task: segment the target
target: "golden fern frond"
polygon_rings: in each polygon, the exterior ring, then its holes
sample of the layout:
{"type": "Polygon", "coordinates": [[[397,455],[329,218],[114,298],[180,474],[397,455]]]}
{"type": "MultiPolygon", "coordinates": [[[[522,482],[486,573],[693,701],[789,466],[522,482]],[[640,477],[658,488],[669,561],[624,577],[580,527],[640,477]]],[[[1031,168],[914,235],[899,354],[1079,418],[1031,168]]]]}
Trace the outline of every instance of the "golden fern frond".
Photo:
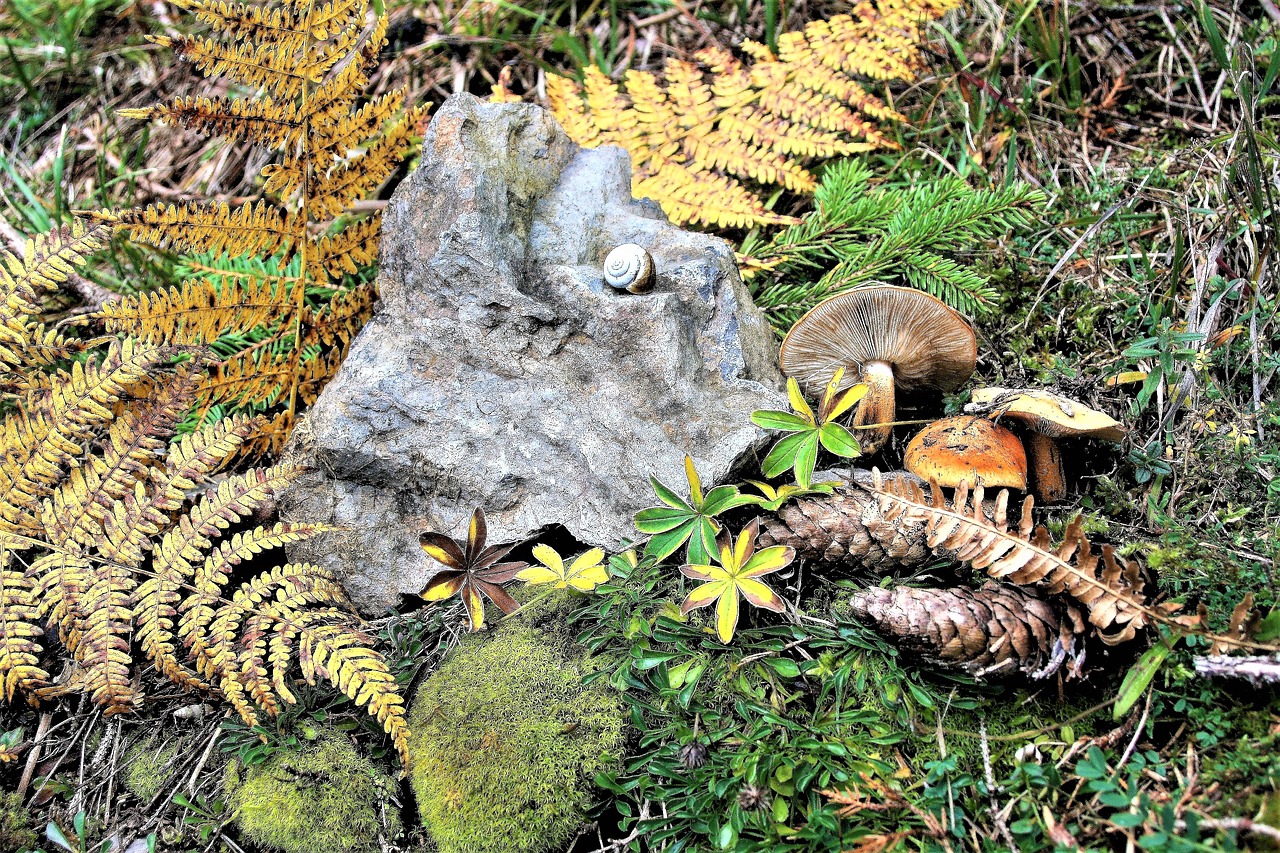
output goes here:
{"type": "Polygon", "coordinates": [[[91,454],[63,480],[43,506],[42,523],[46,537],[56,546],[89,548],[100,540],[104,533],[102,521],[114,504],[133,491],[134,484],[146,478],[149,470],[160,458],[177,423],[186,412],[195,396],[197,377],[195,371],[189,368],[154,385],[138,404],[127,407],[122,415],[113,421],[107,433],[101,454],[91,454]]]}
{"type": "Polygon", "coordinates": [[[1116,644],[1132,638],[1151,621],[1161,619],[1174,608],[1150,603],[1137,565],[1118,556],[1112,545],[1105,545],[1096,553],[1083,532],[1083,521],[1079,515],[1068,525],[1061,544],[1055,548],[1045,527],[1034,525],[1032,497],[1025,498],[1017,530],[1010,530],[1007,516],[1009,493],[1002,489],[996,498],[992,519],[983,514],[983,490],[980,486],[971,496],[963,483],[949,505],[939,487],[932,485],[928,496],[920,486],[903,478],[886,481],[877,473],[872,489],[886,520],[901,525],[924,525],[927,545],[933,550],[953,553],[956,559],[986,571],[991,577],[1022,585],[1036,585],[1047,592],[1068,594],[1088,610],[1088,619],[1105,643],[1116,644]]]}
{"type": "Polygon", "coordinates": [[[0,382],[18,391],[50,388],[51,381],[41,368],[51,367],[69,356],[74,346],[59,333],[34,319],[39,312],[39,298],[66,280],[86,254],[101,248],[109,235],[110,228],[101,224],[88,226],[79,219],[26,242],[22,258],[6,251],[0,257],[0,382]]]}
{"type": "MultiPolygon", "coordinates": [[[[278,711],[275,695],[275,679],[267,676],[267,644],[273,630],[278,624],[294,622],[310,605],[346,604],[346,598],[340,586],[328,571],[310,564],[287,564],[262,574],[243,584],[230,603],[220,608],[208,631],[211,640],[207,662],[212,672],[218,674],[224,694],[247,692],[254,703],[274,716],[278,711]],[[250,642],[238,643],[238,637],[245,637],[250,642]]],[[[246,723],[254,712],[249,708],[246,723]]],[[[344,613],[340,621],[350,620],[344,613]]],[[[293,695],[281,696],[287,700],[293,695]]]]}
{"type": "Polygon", "coordinates": [[[666,61],[661,81],[651,73],[631,70],[625,76],[625,91],[595,67],[586,68],[581,88],[563,79],[547,79],[548,104],[572,139],[583,147],[617,144],[631,153],[635,193],[655,198],[675,223],[698,222],[715,227],[743,227],[778,223],[782,218],[770,212],[751,187],[778,186],[799,194],[813,193],[817,182],[800,161],[834,156],[894,145],[870,120],[905,121],[905,117],[868,91],[863,81],[912,81],[922,64],[919,48],[925,24],[956,5],[956,0],[883,0],[859,3],[852,14],[811,22],[803,31],[780,35],[776,54],[764,45],[747,41],[741,48],[753,61],[746,65],[724,49],[708,48],[695,54],[696,64],[673,58],[666,61]],[[735,196],[727,202],[716,195],[727,190],[735,196]]]}
{"type": "Polygon", "coordinates": [[[387,19],[382,11],[369,23],[367,0],[270,0],[263,4],[207,0],[183,0],[182,4],[211,29],[207,37],[153,38],[208,76],[223,76],[267,93],[257,100],[233,97],[186,97],[123,113],[129,117],[161,120],[212,135],[256,141],[278,151],[278,160],[263,167],[264,190],[271,199],[235,208],[222,204],[157,205],[115,214],[97,214],[138,241],[182,253],[209,253],[219,257],[274,257],[281,268],[301,256],[300,275],[274,276],[244,291],[203,282],[186,283],[179,292],[114,306],[105,314],[110,328],[139,324],[149,339],[201,343],[248,329],[264,329],[269,339],[225,361],[202,390],[200,405],[288,406],[288,418],[272,413],[271,424],[291,426],[302,383],[312,378],[299,369],[301,341],[329,337],[346,345],[342,335],[311,335],[305,320],[315,315],[311,294],[320,288],[336,290],[337,279],[375,261],[381,217],[377,215],[351,223],[338,221],[356,201],[384,184],[410,149],[427,107],[406,105],[403,89],[364,99],[364,90],[385,40],[387,19]]]}
{"type": "Polygon", "coordinates": [[[365,707],[382,724],[406,765],[408,761],[407,739],[408,731],[403,699],[396,690],[394,678],[381,656],[371,649],[372,640],[364,634],[344,625],[328,625],[302,630],[300,637],[300,658],[304,678],[313,685],[316,673],[335,684],[359,707],[365,707]]]}
{"type": "MultiPolygon", "coordinates": [[[[177,657],[182,645],[248,720],[255,721],[254,708],[278,713],[281,701],[294,701],[286,680],[296,654],[309,679],[319,671],[379,719],[404,753],[403,705],[384,661],[372,649],[338,583],[329,572],[312,566],[287,566],[259,575],[230,600],[222,593],[233,568],[258,553],[312,536],[322,527],[281,523],[240,532],[214,545],[229,527],[263,511],[293,471],[288,465],[225,476],[213,490],[191,496],[271,421],[241,416],[220,421],[183,438],[166,441],[199,395],[209,355],[184,342],[183,351],[195,356],[175,371],[161,370],[179,348],[112,340],[101,355],[47,374],[47,381],[28,378],[43,367],[28,359],[15,374],[14,386],[26,389],[4,415],[0,447],[0,674],[8,700],[20,691],[37,699],[82,689],[107,715],[135,709],[142,695],[133,655],[135,640],[159,671],[182,686],[204,688],[210,684],[177,657]],[[76,682],[54,687],[39,664],[41,621],[48,621],[79,666],[76,682]],[[14,556],[30,565],[26,572],[12,569],[14,556]]],[[[307,309],[308,363],[299,373],[307,399],[336,365],[372,301],[372,287],[354,288],[321,310],[307,309]]],[[[33,316],[35,283],[7,301],[19,322],[8,327],[14,351],[31,346],[22,336],[45,335],[33,316]]],[[[166,336],[198,341],[214,335],[198,326],[200,311],[193,308],[166,336]]],[[[171,302],[141,300],[130,309],[160,317],[184,313],[171,302]]],[[[38,283],[41,267],[12,261],[7,268],[11,295],[19,291],[15,271],[38,283]]],[[[176,294],[185,306],[223,291],[203,289],[176,294]]],[[[301,348],[283,356],[297,364],[301,348]]]]}
{"type": "Polygon", "coordinates": [[[375,137],[385,124],[401,112],[404,106],[405,94],[403,90],[394,90],[372,99],[353,113],[349,112],[316,128],[310,143],[317,159],[326,153],[341,158],[347,149],[362,147],[375,137]]]}
{"type": "Polygon", "coordinates": [[[103,557],[129,565],[138,565],[153,538],[174,525],[173,514],[186,502],[187,492],[228,460],[257,425],[256,420],[238,417],[224,424],[217,424],[170,446],[164,469],[152,469],[147,481],[136,483],[132,492],[124,494],[101,519],[103,533],[96,545],[103,557]]]}
{"type": "MultiPolygon", "coordinates": [[[[215,491],[206,495],[181,517],[161,546],[166,554],[184,558],[189,554],[206,552],[216,538],[232,523],[252,514],[287,485],[296,472],[292,466],[283,464],[266,469],[255,469],[224,479],[215,491]]],[[[225,573],[226,565],[216,559],[205,562],[192,579],[193,592],[182,604],[178,635],[186,644],[201,673],[207,675],[211,673],[204,632],[214,617],[215,606],[228,579],[225,573]]]]}
{"type": "Polygon", "coordinates": [[[374,215],[349,225],[336,235],[322,237],[318,242],[316,251],[317,263],[331,276],[336,278],[344,273],[356,273],[360,267],[374,263],[377,257],[383,212],[379,211],[374,215]]]}
{"type": "Polygon", "coordinates": [[[412,147],[416,124],[425,113],[425,108],[409,109],[402,117],[381,133],[365,151],[348,158],[338,167],[320,177],[310,189],[307,203],[310,214],[321,219],[329,219],[343,212],[356,200],[363,197],[384,183],[412,147]]]}
{"type": "Polygon", "coordinates": [[[287,50],[296,50],[305,42],[307,34],[303,29],[304,17],[300,10],[290,6],[274,7],[226,2],[187,2],[183,0],[176,5],[194,13],[196,19],[229,40],[276,45],[287,50]]]}
{"type": "Polygon", "coordinates": [[[298,144],[306,122],[295,104],[286,103],[279,105],[267,98],[251,101],[238,98],[216,97],[179,96],[167,102],[144,108],[121,110],[120,115],[127,118],[157,120],[176,127],[181,127],[206,136],[223,136],[229,139],[246,139],[272,149],[285,149],[298,144]]]}
{"type": "Polygon", "coordinates": [[[291,382],[297,383],[300,379],[297,375],[297,348],[280,353],[262,344],[242,351],[212,366],[206,380],[202,385],[199,404],[203,409],[219,401],[230,401],[242,406],[275,403],[288,388],[291,382]]]}
{"type": "Polygon", "coordinates": [[[15,294],[27,305],[27,313],[36,314],[35,304],[41,293],[54,290],[58,284],[65,282],[76,266],[83,263],[84,256],[103,247],[109,238],[110,229],[103,224],[87,224],[78,219],[69,224],[27,241],[22,259],[7,251],[0,255],[0,297],[15,294]]]}
{"type": "Polygon", "coordinates": [[[171,443],[167,454],[164,475],[168,485],[165,493],[179,501],[187,490],[194,488],[197,482],[216,472],[232,458],[241,445],[259,427],[260,419],[237,414],[205,426],[200,430],[177,439],[171,443]]]}
{"type": "Polygon", "coordinates": [[[710,227],[743,228],[758,224],[794,224],[797,219],[768,211],[761,200],[737,181],[727,176],[701,173],[681,164],[665,163],[656,175],[633,182],[633,193],[638,197],[648,197],[660,200],[664,210],[673,222],[702,224],[710,227]]]}
{"type": "Polygon", "coordinates": [[[291,432],[296,418],[287,409],[278,412],[269,419],[263,419],[260,426],[246,441],[241,452],[244,459],[258,459],[265,456],[278,456],[291,432]]]}
{"type": "Polygon", "coordinates": [[[303,350],[317,344],[327,346],[348,344],[361,330],[372,314],[377,295],[375,287],[370,282],[336,293],[328,304],[317,310],[310,310],[304,317],[304,324],[308,330],[303,342],[303,350]]]}
{"type": "Polygon", "coordinates": [[[173,38],[156,36],[151,39],[158,45],[172,49],[176,57],[189,61],[206,77],[223,77],[253,89],[266,88],[275,100],[284,101],[296,99],[304,92],[308,84],[318,84],[325,71],[320,65],[300,66],[295,51],[289,50],[288,46],[269,42],[223,42],[197,36],[189,36],[173,38]]]}
{"type": "Polygon", "coordinates": [[[332,348],[328,353],[304,361],[301,367],[301,380],[299,386],[299,397],[308,405],[313,404],[323,389],[336,374],[346,354],[346,346],[332,348]]]}
{"type": "Polygon", "coordinates": [[[238,334],[273,322],[291,308],[289,291],[274,281],[249,278],[230,286],[215,287],[213,283],[200,279],[188,281],[171,289],[125,297],[106,304],[92,318],[101,321],[109,332],[130,334],[152,343],[166,342],[176,345],[199,345],[210,343],[225,334],[238,334]]]}
{"type": "Polygon", "coordinates": [[[134,710],[140,694],[133,684],[130,640],[133,616],[132,595],[137,582],[133,571],[110,560],[90,564],[91,583],[77,601],[79,635],[66,645],[84,668],[84,687],[107,715],[134,710]]]}
{"type": "Polygon", "coordinates": [[[287,213],[264,200],[234,208],[224,203],[185,203],[181,205],[152,205],[140,210],[124,211],[118,214],[96,214],[127,230],[136,241],[176,252],[207,252],[229,256],[252,255],[265,258],[279,254],[281,265],[287,264],[296,248],[294,239],[300,231],[300,224],[295,215],[287,213]]]}
{"type": "Polygon", "coordinates": [[[0,539],[0,675],[6,700],[11,702],[16,692],[32,693],[49,682],[49,674],[39,666],[39,655],[42,650],[36,639],[44,634],[38,623],[40,616],[35,594],[35,585],[25,572],[10,567],[10,553],[4,542],[0,539]]]}
{"type": "Polygon", "coordinates": [[[0,466],[0,530],[29,533],[37,528],[41,501],[51,493],[61,477],[64,466],[83,451],[82,443],[98,428],[112,420],[114,415],[109,406],[136,385],[146,380],[150,371],[171,354],[167,349],[139,345],[129,339],[113,342],[102,359],[73,364],[70,372],[60,371],[53,379],[50,394],[31,412],[23,410],[6,418],[0,448],[4,462],[0,466]]]}
{"type": "Polygon", "coordinates": [[[92,583],[92,571],[87,559],[82,555],[60,550],[42,556],[31,564],[27,575],[33,579],[39,615],[58,627],[60,641],[67,647],[78,643],[80,628],[78,618],[83,610],[81,606],[82,596],[92,583]]]}

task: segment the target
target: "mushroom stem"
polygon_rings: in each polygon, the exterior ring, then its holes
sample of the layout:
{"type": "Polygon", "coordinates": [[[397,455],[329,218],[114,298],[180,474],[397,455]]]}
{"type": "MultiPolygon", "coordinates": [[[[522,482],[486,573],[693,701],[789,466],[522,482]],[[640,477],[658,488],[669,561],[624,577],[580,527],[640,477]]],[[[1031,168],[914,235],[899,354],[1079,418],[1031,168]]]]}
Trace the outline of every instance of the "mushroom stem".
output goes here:
{"type": "Polygon", "coordinates": [[[889,440],[896,409],[894,378],[892,364],[882,361],[868,361],[861,366],[860,381],[868,386],[867,394],[860,403],[852,423],[855,428],[860,428],[857,435],[864,457],[876,452],[889,440]]]}
{"type": "Polygon", "coordinates": [[[1066,486],[1060,448],[1057,439],[1030,430],[1026,444],[1029,466],[1032,472],[1032,489],[1037,498],[1044,503],[1057,503],[1066,497],[1066,486]]]}

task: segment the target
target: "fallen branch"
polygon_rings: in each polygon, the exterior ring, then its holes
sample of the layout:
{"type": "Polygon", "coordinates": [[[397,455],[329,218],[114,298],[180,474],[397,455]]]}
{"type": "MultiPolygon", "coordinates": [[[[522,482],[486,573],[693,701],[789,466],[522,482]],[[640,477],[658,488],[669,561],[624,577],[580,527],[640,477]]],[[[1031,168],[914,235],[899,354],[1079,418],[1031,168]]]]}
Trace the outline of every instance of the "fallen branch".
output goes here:
{"type": "Polygon", "coordinates": [[[1206,677],[1227,677],[1244,678],[1254,684],[1280,682],[1280,658],[1265,656],[1240,656],[1214,655],[1195,658],[1194,664],[1197,674],[1206,677]]]}

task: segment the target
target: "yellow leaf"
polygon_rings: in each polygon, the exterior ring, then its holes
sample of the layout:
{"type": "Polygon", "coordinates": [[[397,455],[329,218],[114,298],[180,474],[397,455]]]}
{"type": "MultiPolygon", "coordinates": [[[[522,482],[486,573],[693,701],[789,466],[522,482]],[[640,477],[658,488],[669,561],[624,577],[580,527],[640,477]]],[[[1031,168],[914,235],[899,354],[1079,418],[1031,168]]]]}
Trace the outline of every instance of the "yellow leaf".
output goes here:
{"type": "Polygon", "coordinates": [[[813,412],[800,390],[797,382],[794,377],[789,377],[787,383],[787,389],[789,401],[791,406],[796,413],[802,417],[811,425],[815,425],[815,421],[813,412]]]}

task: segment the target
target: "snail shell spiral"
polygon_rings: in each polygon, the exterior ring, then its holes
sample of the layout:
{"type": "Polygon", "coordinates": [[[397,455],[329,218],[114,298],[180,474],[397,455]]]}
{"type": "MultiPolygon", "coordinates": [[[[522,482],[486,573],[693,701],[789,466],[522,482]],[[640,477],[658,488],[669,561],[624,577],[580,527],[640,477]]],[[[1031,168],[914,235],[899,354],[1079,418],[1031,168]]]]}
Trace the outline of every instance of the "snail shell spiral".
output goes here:
{"type": "Polygon", "coordinates": [[[612,287],[634,293],[642,293],[651,289],[654,283],[654,261],[649,252],[639,245],[632,243],[627,243],[618,246],[609,253],[604,264],[604,280],[612,287]]]}

